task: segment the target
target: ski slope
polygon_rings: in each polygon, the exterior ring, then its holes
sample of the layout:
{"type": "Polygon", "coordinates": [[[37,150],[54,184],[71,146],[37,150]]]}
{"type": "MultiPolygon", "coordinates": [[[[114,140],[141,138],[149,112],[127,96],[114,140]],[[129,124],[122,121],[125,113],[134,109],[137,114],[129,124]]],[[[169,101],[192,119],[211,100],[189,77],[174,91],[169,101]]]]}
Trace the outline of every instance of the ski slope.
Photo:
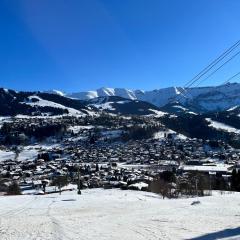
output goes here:
{"type": "Polygon", "coordinates": [[[77,239],[94,240],[125,240],[182,239],[240,239],[240,200],[240,193],[220,195],[214,192],[214,196],[208,197],[200,198],[201,204],[195,205],[190,205],[195,199],[186,199],[164,200],[158,195],[146,192],[94,189],[92,190],[84,190],[81,196],[77,195],[75,191],[71,192],[65,192],[61,196],[57,194],[41,196],[35,196],[31,195],[20,196],[0,197],[0,239],[3,240],[32,240],[69,239],[73,240],[77,239]]]}
{"type": "Polygon", "coordinates": [[[57,108],[67,110],[70,115],[85,115],[82,112],[73,108],[65,107],[65,106],[51,101],[45,100],[41,98],[38,96],[33,95],[33,96],[28,97],[29,101],[28,102],[24,102],[21,104],[26,104],[32,106],[49,107],[57,108]],[[32,102],[33,99],[36,99],[37,101],[32,102]]]}
{"type": "Polygon", "coordinates": [[[217,129],[223,130],[227,132],[230,132],[240,134],[240,130],[226,124],[220,122],[214,121],[210,118],[206,118],[206,120],[210,123],[209,126],[214,128],[217,129]]]}

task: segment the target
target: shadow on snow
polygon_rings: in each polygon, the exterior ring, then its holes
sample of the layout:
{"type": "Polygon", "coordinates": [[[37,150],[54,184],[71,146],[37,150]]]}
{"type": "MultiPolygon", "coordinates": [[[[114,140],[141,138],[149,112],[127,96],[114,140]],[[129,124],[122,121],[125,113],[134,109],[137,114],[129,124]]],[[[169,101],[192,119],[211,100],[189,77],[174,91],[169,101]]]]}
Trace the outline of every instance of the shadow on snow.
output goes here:
{"type": "Polygon", "coordinates": [[[239,237],[240,240],[240,227],[236,227],[238,228],[228,229],[222,230],[217,232],[206,234],[198,237],[192,238],[190,239],[193,240],[211,240],[222,239],[232,237],[239,237]]]}

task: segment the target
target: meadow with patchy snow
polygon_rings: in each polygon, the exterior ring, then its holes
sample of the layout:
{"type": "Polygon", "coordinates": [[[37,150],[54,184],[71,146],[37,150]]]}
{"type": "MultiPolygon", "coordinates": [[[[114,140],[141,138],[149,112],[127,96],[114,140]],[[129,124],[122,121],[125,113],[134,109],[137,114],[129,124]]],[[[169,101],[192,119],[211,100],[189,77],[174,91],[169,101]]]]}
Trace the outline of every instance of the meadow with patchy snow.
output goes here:
{"type": "Polygon", "coordinates": [[[77,195],[75,191],[71,192],[66,192],[61,195],[55,194],[51,195],[37,196],[30,195],[20,196],[0,197],[0,232],[1,240],[44,239],[83,239],[90,240],[97,239],[102,240],[119,239],[123,240],[178,239],[240,239],[240,194],[238,193],[221,195],[215,192],[213,196],[200,198],[199,199],[201,203],[197,205],[190,204],[197,199],[190,198],[188,199],[167,199],[163,200],[160,196],[152,193],[144,192],[113,190],[91,189],[93,190],[84,190],[81,195],[77,195]]]}

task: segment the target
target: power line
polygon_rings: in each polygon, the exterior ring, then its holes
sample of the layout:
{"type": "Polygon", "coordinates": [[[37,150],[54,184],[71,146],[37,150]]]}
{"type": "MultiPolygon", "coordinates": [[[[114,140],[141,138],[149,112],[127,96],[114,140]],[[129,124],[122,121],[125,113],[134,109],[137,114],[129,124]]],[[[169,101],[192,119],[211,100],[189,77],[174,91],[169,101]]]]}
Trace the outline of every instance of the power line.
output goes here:
{"type": "MultiPolygon", "coordinates": [[[[198,74],[191,80],[186,84],[185,84],[183,89],[179,91],[182,93],[180,94],[186,94],[188,93],[184,87],[189,88],[203,76],[208,72],[221,61],[234,50],[240,45],[240,40],[234,44],[234,45],[229,48],[215,60],[206,67],[198,74]]],[[[215,70],[199,83],[198,84],[196,87],[209,78],[224,66],[233,59],[240,54],[240,51],[238,51],[238,52],[231,57],[231,58],[226,61],[219,67],[215,70]]],[[[177,97],[173,99],[176,100],[180,101],[185,96],[181,95],[183,96],[176,96],[177,97]]]]}
{"type": "Polygon", "coordinates": [[[231,80],[239,75],[240,75],[240,72],[238,72],[238,73],[234,75],[225,81],[224,81],[222,85],[224,85],[230,82],[231,80]]]}
{"type": "MultiPolygon", "coordinates": [[[[203,76],[219,63],[221,61],[233,51],[240,45],[240,40],[238,40],[238,41],[226,50],[217,58],[213,61],[201,71],[193,78],[185,84],[183,88],[179,90],[181,94],[183,94],[187,93],[185,88],[189,88],[203,76]]],[[[173,99],[175,100],[179,97],[177,96],[173,99]]]]}
{"type": "Polygon", "coordinates": [[[238,52],[231,57],[231,58],[226,61],[220,66],[205,78],[199,82],[197,86],[196,87],[200,85],[202,83],[208,79],[213,75],[219,70],[232,60],[237,56],[240,54],[240,51],[238,51],[238,52]]]}
{"type": "Polygon", "coordinates": [[[216,65],[221,61],[234,50],[240,45],[240,41],[239,39],[236,43],[229,48],[216,59],[213,61],[207,66],[199,73],[192,79],[185,84],[184,87],[189,87],[190,84],[190,86],[204,75],[216,65]]]}
{"type": "MultiPolygon", "coordinates": [[[[224,85],[230,82],[230,81],[238,76],[240,76],[240,72],[239,72],[235,74],[223,82],[221,85],[224,85]]],[[[181,99],[180,97],[179,101],[183,98],[181,95],[181,99]]],[[[196,87],[199,86],[198,84],[196,87]]],[[[240,51],[239,52],[240,54],[240,51]]],[[[210,90],[210,92],[211,92],[211,91],[210,90]]]]}

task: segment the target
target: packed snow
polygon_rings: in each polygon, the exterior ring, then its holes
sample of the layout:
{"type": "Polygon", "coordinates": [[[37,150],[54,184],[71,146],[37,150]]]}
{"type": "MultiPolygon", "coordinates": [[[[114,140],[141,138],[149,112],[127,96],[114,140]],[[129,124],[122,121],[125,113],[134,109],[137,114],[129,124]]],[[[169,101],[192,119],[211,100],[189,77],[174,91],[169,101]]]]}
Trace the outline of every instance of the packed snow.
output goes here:
{"type": "Polygon", "coordinates": [[[30,195],[22,196],[0,197],[0,224],[1,240],[19,240],[26,239],[30,240],[65,239],[72,240],[83,239],[92,240],[96,239],[101,240],[146,240],[167,239],[171,240],[186,239],[240,239],[240,233],[239,220],[240,222],[239,193],[221,195],[215,192],[213,196],[199,198],[177,199],[162,199],[161,196],[151,193],[139,191],[105,190],[99,189],[83,190],[81,195],[77,195],[75,191],[62,193],[62,195],[57,194],[37,196],[30,195]],[[192,204],[197,201],[200,204],[192,204]]]}

